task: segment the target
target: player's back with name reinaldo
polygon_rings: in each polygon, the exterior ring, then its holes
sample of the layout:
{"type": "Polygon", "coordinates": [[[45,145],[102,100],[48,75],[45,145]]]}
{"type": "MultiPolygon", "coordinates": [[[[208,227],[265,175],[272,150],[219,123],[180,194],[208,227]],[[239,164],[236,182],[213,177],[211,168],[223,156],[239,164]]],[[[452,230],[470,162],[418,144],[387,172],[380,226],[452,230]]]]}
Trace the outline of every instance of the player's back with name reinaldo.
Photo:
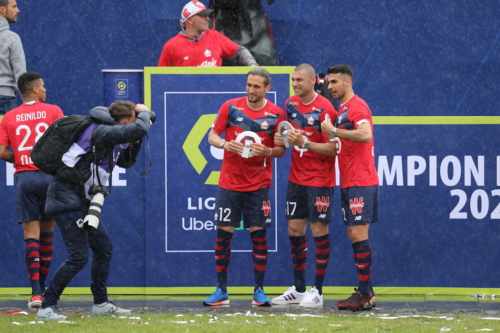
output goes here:
{"type": "Polygon", "coordinates": [[[58,106],[39,102],[27,102],[17,108],[10,111],[4,116],[0,124],[3,128],[2,132],[3,136],[1,139],[2,144],[7,142],[7,146],[11,146],[15,157],[15,165],[16,173],[30,170],[35,171],[39,170],[33,163],[31,159],[31,151],[38,140],[49,126],[57,119],[63,117],[63,112],[58,106]]]}

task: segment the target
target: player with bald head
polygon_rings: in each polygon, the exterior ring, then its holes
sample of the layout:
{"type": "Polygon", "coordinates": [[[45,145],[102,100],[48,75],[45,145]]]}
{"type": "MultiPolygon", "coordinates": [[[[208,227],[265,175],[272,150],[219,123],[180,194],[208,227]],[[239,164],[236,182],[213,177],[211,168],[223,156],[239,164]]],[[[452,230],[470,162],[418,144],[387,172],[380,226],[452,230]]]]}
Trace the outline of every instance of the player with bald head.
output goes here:
{"type": "Polygon", "coordinates": [[[329,231],[328,226],[331,221],[331,205],[335,183],[335,143],[330,141],[327,136],[321,132],[321,122],[328,118],[336,120],[336,113],[332,105],[327,99],[315,92],[316,72],[311,65],[305,63],[296,67],[292,74],[292,85],[295,94],[286,101],[285,106],[288,120],[293,127],[284,138],[279,132],[275,137],[275,145],[284,145],[284,139],[292,145],[292,161],[290,170],[286,201],[286,217],[288,221],[288,234],[290,239],[292,263],[294,275],[293,284],[284,294],[273,299],[273,304],[297,304],[304,307],[319,307],[323,305],[322,288],[330,254],[329,231]],[[310,226],[316,247],[315,259],[316,263],[315,272],[315,280],[312,288],[308,292],[306,288],[305,274],[308,245],[306,233],[308,222],[311,222],[310,226]]]}

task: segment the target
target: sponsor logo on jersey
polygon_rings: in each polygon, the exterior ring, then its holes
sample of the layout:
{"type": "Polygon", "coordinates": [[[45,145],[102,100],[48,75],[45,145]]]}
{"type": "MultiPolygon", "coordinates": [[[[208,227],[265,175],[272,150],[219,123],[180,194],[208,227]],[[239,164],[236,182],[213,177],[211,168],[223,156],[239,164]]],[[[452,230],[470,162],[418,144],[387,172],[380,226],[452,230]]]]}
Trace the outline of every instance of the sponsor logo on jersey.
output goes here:
{"type": "Polygon", "coordinates": [[[363,197],[351,199],[350,202],[350,207],[349,207],[351,210],[353,215],[356,215],[357,213],[361,214],[364,206],[363,199],[363,197]]]}
{"type": "Polygon", "coordinates": [[[317,217],[322,219],[325,218],[326,218],[326,214],[321,214],[317,217]]]}
{"type": "Polygon", "coordinates": [[[269,218],[265,220],[265,223],[271,223],[271,219],[269,218]]]}
{"type": "Polygon", "coordinates": [[[231,109],[243,111],[244,109],[245,108],[239,107],[237,107],[233,105],[230,106],[231,109]]]}
{"type": "Polygon", "coordinates": [[[315,120],[313,116],[311,116],[307,118],[307,121],[309,125],[313,125],[315,120]]]}
{"type": "Polygon", "coordinates": [[[263,204],[261,210],[265,211],[264,212],[264,216],[269,216],[271,209],[270,200],[266,201],[263,201],[263,204]]]}
{"type": "Polygon", "coordinates": [[[217,60],[213,59],[210,61],[207,60],[203,62],[197,67],[216,67],[217,65],[217,60]]]}
{"type": "Polygon", "coordinates": [[[301,129],[301,133],[306,135],[309,136],[313,135],[313,132],[309,132],[303,129],[301,129]]]}
{"type": "Polygon", "coordinates": [[[317,108],[313,106],[312,109],[314,111],[320,111],[320,112],[324,110],[317,108]]]}
{"type": "Polygon", "coordinates": [[[267,130],[269,126],[269,123],[265,120],[261,122],[260,125],[262,129],[267,130]]]}
{"type": "Polygon", "coordinates": [[[183,60],[188,60],[189,58],[189,56],[185,56],[183,60]]]}
{"type": "Polygon", "coordinates": [[[295,118],[297,115],[297,113],[292,113],[291,116],[293,118],[295,118]]]}
{"type": "Polygon", "coordinates": [[[291,105],[295,105],[295,106],[299,104],[297,102],[293,102],[289,101],[290,106],[291,105]]]}
{"type": "Polygon", "coordinates": [[[266,111],[266,112],[263,113],[267,116],[269,116],[275,118],[279,117],[278,116],[277,114],[270,113],[266,111]]]}
{"type": "Polygon", "coordinates": [[[243,121],[243,117],[238,117],[238,119],[237,117],[235,121],[239,122],[243,121]]]}
{"type": "Polygon", "coordinates": [[[357,221],[360,220],[361,220],[362,216],[360,215],[358,216],[357,216],[353,219],[357,221]]]}
{"type": "Polygon", "coordinates": [[[317,207],[318,212],[324,211],[325,213],[330,205],[330,198],[328,197],[324,197],[324,196],[322,197],[316,197],[316,202],[315,204],[317,207]]]}
{"type": "Polygon", "coordinates": [[[205,58],[206,57],[211,57],[212,55],[212,54],[211,50],[207,49],[204,51],[205,58]]]}

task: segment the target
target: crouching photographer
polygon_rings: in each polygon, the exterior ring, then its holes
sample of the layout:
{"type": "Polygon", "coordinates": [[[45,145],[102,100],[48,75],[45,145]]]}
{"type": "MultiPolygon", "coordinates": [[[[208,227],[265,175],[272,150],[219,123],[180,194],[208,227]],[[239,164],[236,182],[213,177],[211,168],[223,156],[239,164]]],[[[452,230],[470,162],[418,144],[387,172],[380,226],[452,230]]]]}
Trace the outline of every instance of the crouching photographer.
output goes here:
{"type": "Polygon", "coordinates": [[[100,215],[104,199],[109,193],[105,186],[115,165],[124,168],[133,167],[141,147],[142,138],[148,133],[150,126],[156,118],[154,113],[148,111],[147,107],[141,104],[135,105],[131,102],[117,101],[108,107],[96,107],[90,111],[92,122],[72,145],[62,158],[65,165],[78,175],[74,181],[61,172],[57,173],[48,188],[47,199],[45,207],[47,214],[54,215],[68,253],[68,257],[57,271],[44,295],[42,306],[37,313],[38,318],[61,320],[68,319],[57,308],[58,301],[65,288],[77,273],[84,268],[88,260],[88,248],[92,249],[91,280],[91,289],[94,300],[92,315],[115,314],[130,314],[131,311],[120,308],[108,300],[107,285],[113,246],[100,215]],[[120,145],[127,144],[126,148],[120,145]]]}

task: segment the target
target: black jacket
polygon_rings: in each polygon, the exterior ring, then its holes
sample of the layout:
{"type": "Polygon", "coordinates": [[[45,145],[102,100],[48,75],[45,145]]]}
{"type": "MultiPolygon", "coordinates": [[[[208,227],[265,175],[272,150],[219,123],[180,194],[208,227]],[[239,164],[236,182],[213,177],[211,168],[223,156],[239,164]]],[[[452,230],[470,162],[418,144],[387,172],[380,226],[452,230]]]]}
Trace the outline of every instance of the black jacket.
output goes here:
{"type": "MultiPolygon", "coordinates": [[[[90,115],[97,126],[93,131],[92,135],[94,140],[97,151],[108,151],[117,145],[129,143],[126,147],[116,146],[121,151],[115,164],[123,168],[129,168],[133,166],[141,147],[141,143],[135,143],[148,133],[150,121],[151,112],[140,112],[137,117],[134,123],[126,125],[117,125],[106,107],[96,107],[90,111],[90,115]]],[[[85,212],[87,208],[87,200],[85,196],[85,190],[84,186],[66,180],[57,173],[48,188],[45,212],[50,215],[55,215],[70,211],[81,210],[85,212]]],[[[91,162],[82,160],[74,166],[80,170],[83,177],[84,181],[88,181],[91,176],[91,162]]]]}

